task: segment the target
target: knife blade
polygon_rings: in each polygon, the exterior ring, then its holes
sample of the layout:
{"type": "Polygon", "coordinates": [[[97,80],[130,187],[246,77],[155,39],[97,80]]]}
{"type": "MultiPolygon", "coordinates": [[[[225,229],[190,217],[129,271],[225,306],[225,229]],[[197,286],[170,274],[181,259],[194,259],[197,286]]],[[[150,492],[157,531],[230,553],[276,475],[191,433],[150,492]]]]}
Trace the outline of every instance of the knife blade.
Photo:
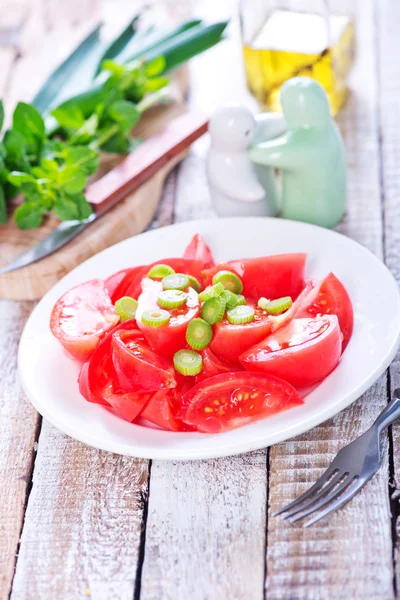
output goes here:
{"type": "Polygon", "coordinates": [[[166,164],[184,151],[197,139],[208,130],[208,120],[202,113],[191,111],[176,118],[165,126],[163,130],[145,141],[119,164],[99,180],[88,186],[86,196],[94,211],[90,217],[84,221],[64,221],[48,236],[34,247],[0,269],[0,275],[28,266],[48,256],[61,248],[73,239],[130,193],[134,191],[166,164]]]}

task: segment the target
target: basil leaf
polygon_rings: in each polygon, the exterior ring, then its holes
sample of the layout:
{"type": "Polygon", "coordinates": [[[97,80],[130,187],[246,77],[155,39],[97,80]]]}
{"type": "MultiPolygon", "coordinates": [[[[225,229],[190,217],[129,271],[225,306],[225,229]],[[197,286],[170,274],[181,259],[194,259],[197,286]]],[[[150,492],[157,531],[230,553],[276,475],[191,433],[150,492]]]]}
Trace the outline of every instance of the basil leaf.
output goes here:
{"type": "Polygon", "coordinates": [[[6,224],[8,219],[7,209],[7,205],[4,191],[3,186],[0,185],[0,223],[2,224],[6,224]]]}
{"type": "Polygon", "coordinates": [[[134,103],[127,101],[122,100],[114,102],[110,107],[108,111],[108,115],[113,121],[117,122],[120,129],[122,133],[128,133],[139,120],[141,115],[141,114],[137,107],[134,103]]]}
{"type": "Polygon", "coordinates": [[[25,202],[19,206],[16,210],[14,214],[14,219],[17,225],[21,229],[33,229],[39,227],[42,223],[44,211],[39,207],[35,204],[29,202],[25,202]]]}
{"type": "Polygon", "coordinates": [[[21,102],[19,102],[14,110],[13,119],[13,130],[18,132],[24,136],[28,140],[43,140],[45,133],[45,125],[42,117],[36,108],[32,105],[21,102]]]}
{"type": "Polygon", "coordinates": [[[80,221],[86,219],[93,213],[91,205],[87,201],[84,194],[80,193],[69,198],[76,203],[79,216],[80,221]]]}
{"type": "Polygon", "coordinates": [[[77,205],[72,199],[65,195],[59,195],[56,200],[53,207],[53,211],[59,219],[63,221],[68,220],[79,220],[79,210],[77,205]]]}

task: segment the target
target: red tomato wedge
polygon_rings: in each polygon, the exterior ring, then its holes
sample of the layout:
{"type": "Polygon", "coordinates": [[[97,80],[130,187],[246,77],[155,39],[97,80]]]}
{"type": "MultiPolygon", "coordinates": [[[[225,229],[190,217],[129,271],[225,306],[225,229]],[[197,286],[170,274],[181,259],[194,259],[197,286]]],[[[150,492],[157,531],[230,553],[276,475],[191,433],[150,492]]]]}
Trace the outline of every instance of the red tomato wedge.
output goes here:
{"type": "Polygon", "coordinates": [[[192,381],[186,381],[193,378],[182,378],[178,380],[178,386],[172,390],[161,390],[155,393],[146,405],[140,415],[140,417],[145,419],[157,426],[170,431],[192,431],[195,429],[177,418],[176,414],[180,406],[182,395],[189,390],[193,385],[192,381]]]}
{"type": "MultiPolygon", "coordinates": [[[[111,294],[112,301],[115,305],[116,300],[128,295],[137,299],[137,298],[141,291],[140,282],[144,276],[144,270],[147,274],[147,267],[142,265],[126,270],[125,274],[115,287],[111,294]]],[[[118,275],[123,272],[121,271],[115,275],[118,275]]],[[[110,277],[106,282],[106,283],[110,281],[110,277]]]]}
{"type": "Polygon", "coordinates": [[[126,276],[131,269],[124,269],[115,273],[106,279],[104,280],[104,284],[107,291],[111,299],[115,291],[120,283],[126,276]]]}
{"type": "Polygon", "coordinates": [[[353,307],[348,292],[338,278],[331,272],[320,284],[315,286],[313,290],[302,300],[302,307],[297,314],[298,317],[313,317],[317,315],[332,314],[337,315],[341,331],[343,335],[342,348],[342,352],[346,347],[353,333],[354,318],[353,307]]]}
{"type": "Polygon", "coordinates": [[[303,253],[293,253],[268,256],[264,257],[231,261],[219,265],[210,269],[203,271],[203,285],[211,285],[212,277],[219,271],[225,269],[233,271],[241,278],[243,285],[243,295],[258,299],[262,297],[274,299],[290,295],[294,300],[304,287],[304,271],[307,255],[303,253]]]}
{"type": "Polygon", "coordinates": [[[205,242],[203,237],[199,234],[195,234],[192,239],[185,251],[183,255],[184,259],[189,259],[200,260],[203,265],[203,269],[207,269],[215,266],[215,262],[211,251],[209,247],[205,242]]]}
{"type": "Polygon", "coordinates": [[[93,280],[74,287],[63,295],[57,302],[52,311],[50,321],[50,328],[53,334],[70,354],[77,359],[86,360],[93,352],[104,335],[118,323],[119,319],[112,304],[108,293],[103,281],[99,280],[93,280]]]}
{"type": "MultiPolygon", "coordinates": [[[[111,357],[112,349],[112,334],[110,331],[100,343],[94,352],[90,360],[83,364],[79,377],[79,386],[80,392],[84,398],[90,402],[101,404],[113,408],[117,414],[126,420],[132,422],[137,416],[152,396],[152,394],[133,391],[127,392],[121,392],[117,383],[111,357]]],[[[139,334],[135,320],[131,320],[117,326],[114,331],[118,331],[122,329],[125,331],[131,330],[139,334]]]]}
{"type": "Polygon", "coordinates": [[[298,393],[290,384],[274,376],[245,372],[220,374],[198,384],[183,396],[181,409],[178,416],[187,423],[195,427],[197,431],[208,433],[218,433],[239,427],[282,411],[303,403],[298,393]]]}
{"type": "Polygon", "coordinates": [[[135,390],[141,392],[156,391],[162,389],[168,389],[176,387],[176,382],[173,367],[163,357],[159,356],[149,347],[140,331],[135,331],[121,329],[112,334],[112,360],[119,387],[122,391],[130,391],[135,390]]]}
{"type": "Polygon", "coordinates": [[[169,323],[159,327],[154,327],[146,325],[140,320],[144,310],[159,308],[157,304],[157,300],[159,293],[163,290],[161,282],[154,281],[147,278],[142,281],[142,293],[139,298],[136,316],[138,325],[151,348],[155,351],[171,359],[175,353],[186,346],[186,330],[189,322],[200,314],[200,303],[197,292],[191,288],[186,289],[188,295],[186,304],[178,308],[168,310],[171,316],[169,323]]]}
{"type": "Polygon", "coordinates": [[[248,305],[253,305],[255,309],[255,317],[253,322],[241,325],[232,324],[225,318],[219,323],[215,324],[213,337],[210,348],[219,358],[229,362],[236,363],[239,361],[239,356],[254,345],[267,337],[271,332],[273,320],[260,309],[254,302],[248,301],[248,305]]]}
{"type": "Polygon", "coordinates": [[[195,378],[196,384],[202,381],[218,374],[232,372],[236,371],[241,368],[241,365],[237,363],[229,363],[225,361],[220,360],[212,351],[208,346],[201,353],[203,362],[202,365],[202,370],[195,378]]]}
{"type": "Polygon", "coordinates": [[[260,372],[277,376],[297,387],[304,387],[319,382],[331,372],[339,362],[341,354],[341,334],[337,317],[333,315],[327,315],[309,319],[294,319],[286,325],[246,352],[240,357],[240,361],[247,370],[260,372]]]}
{"type": "Polygon", "coordinates": [[[275,331],[286,324],[292,319],[298,316],[304,305],[306,299],[315,286],[314,282],[308,281],[303,289],[294,302],[290,308],[280,315],[276,316],[270,316],[272,323],[271,332],[275,331]]]}

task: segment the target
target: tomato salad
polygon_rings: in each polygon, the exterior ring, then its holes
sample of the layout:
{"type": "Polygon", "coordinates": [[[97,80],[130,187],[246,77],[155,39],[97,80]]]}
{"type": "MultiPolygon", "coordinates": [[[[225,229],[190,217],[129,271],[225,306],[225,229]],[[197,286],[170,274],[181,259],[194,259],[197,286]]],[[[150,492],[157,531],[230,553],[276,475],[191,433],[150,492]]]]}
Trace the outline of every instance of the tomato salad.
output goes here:
{"type": "Polygon", "coordinates": [[[104,281],[96,279],[77,286],[62,296],[53,308],[50,325],[52,332],[69,354],[82,362],[79,378],[79,391],[87,401],[103,405],[130,422],[152,424],[169,431],[194,431],[212,433],[227,431],[302,404],[302,388],[317,384],[334,370],[351,337],[353,328],[353,310],[348,292],[332,272],[322,282],[304,281],[306,254],[298,253],[230,261],[216,266],[211,251],[200,234],[196,234],[181,258],[168,258],[149,265],[138,266],[119,271],[104,281]]]}

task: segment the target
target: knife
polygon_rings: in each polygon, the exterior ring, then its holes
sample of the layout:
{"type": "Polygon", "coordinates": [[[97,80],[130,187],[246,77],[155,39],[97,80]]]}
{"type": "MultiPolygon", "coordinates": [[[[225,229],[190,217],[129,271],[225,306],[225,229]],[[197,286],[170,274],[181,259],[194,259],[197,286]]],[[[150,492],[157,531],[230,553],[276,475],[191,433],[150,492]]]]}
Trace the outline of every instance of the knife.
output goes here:
{"type": "Polygon", "coordinates": [[[162,131],[145,141],[129,155],[117,166],[100,179],[87,187],[85,195],[94,210],[89,218],[83,221],[64,221],[47,237],[34,247],[14,260],[0,270],[0,275],[27,266],[48,256],[64,246],[112,208],[121,200],[140,186],[171,160],[186,150],[192,143],[206,132],[208,128],[208,119],[199,112],[191,111],[180,116],[168,123],[162,131]]]}

